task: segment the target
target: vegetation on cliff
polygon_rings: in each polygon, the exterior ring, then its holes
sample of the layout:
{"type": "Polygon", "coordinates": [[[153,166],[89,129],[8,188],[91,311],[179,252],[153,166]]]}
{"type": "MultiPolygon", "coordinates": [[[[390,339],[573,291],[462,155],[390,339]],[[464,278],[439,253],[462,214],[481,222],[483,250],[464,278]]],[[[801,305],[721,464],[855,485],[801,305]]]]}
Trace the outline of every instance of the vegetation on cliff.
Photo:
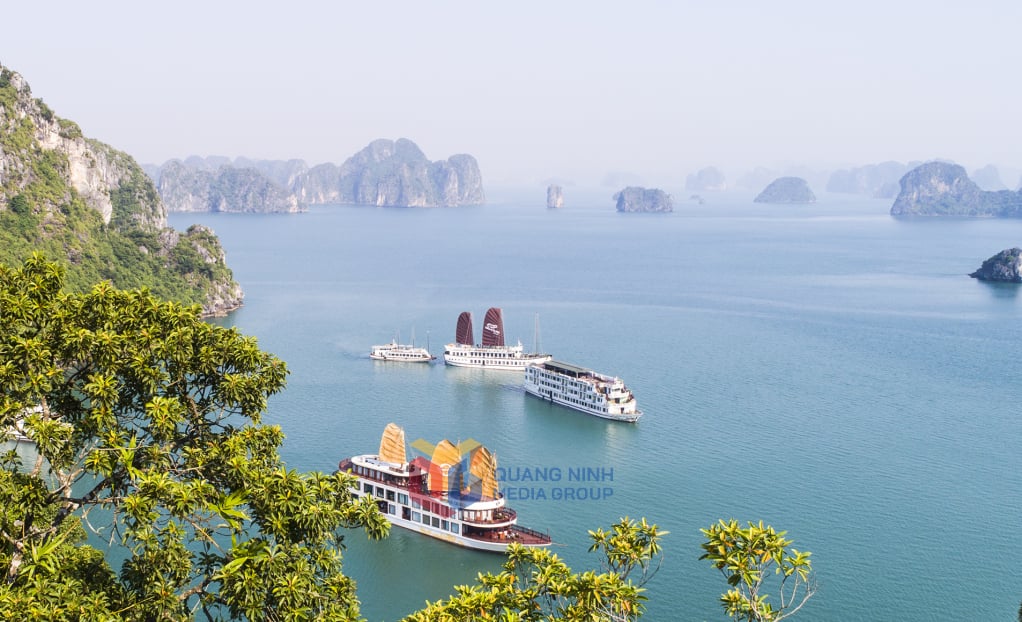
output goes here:
{"type": "Polygon", "coordinates": [[[205,228],[194,228],[182,234],[166,227],[166,212],[153,184],[131,157],[100,142],[84,138],[76,123],[57,118],[45,103],[32,97],[30,88],[19,74],[0,66],[0,262],[18,263],[37,250],[65,265],[67,288],[82,292],[104,279],[121,288],[147,287],[161,298],[202,305],[207,314],[220,314],[240,305],[242,294],[227,265],[218,239],[205,228]]]}

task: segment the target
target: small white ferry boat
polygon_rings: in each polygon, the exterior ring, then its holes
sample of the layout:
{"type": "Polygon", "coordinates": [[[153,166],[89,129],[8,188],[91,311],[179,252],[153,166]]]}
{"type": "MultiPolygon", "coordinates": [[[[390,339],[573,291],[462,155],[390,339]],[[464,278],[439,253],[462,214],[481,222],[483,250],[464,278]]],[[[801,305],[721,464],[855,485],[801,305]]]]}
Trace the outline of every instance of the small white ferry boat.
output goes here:
{"type": "Polygon", "coordinates": [[[400,344],[394,339],[390,344],[380,345],[373,345],[370,352],[370,358],[376,360],[406,362],[429,362],[436,358],[430,354],[428,348],[417,347],[412,344],[400,344]]]}
{"type": "Polygon", "coordinates": [[[599,417],[619,421],[636,422],[643,414],[637,407],[634,395],[619,378],[595,372],[589,369],[562,362],[551,360],[526,367],[523,388],[527,393],[576,410],[599,417]]]}
{"type": "Polygon", "coordinates": [[[354,456],[339,462],[339,470],[353,475],[357,482],[354,494],[373,498],[381,511],[393,525],[461,546],[485,551],[504,552],[512,542],[531,547],[543,547],[552,544],[549,535],[517,525],[517,513],[505,504],[504,496],[499,492],[496,477],[496,458],[482,445],[474,445],[466,452],[446,439],[436,445],[430,458],[418,456],[409,463],[405,451],[404,430],[391,422],[383,433],[379,453],[354,456]]]}
{"type": "Polygon", "coordinates": [[[482,331],[482,345],[475,345],[473,337],[472,317],[470,312],[462,312],[459,316],[456,329],[456,342],[445,345],[444,354],[444,363],[452,366],[521,371],[531,364],[552,360],[552,355],[537,353],[525,353],[520,341],[514,346],[505,345],[504,332],[501,309],[494,307],[487,310],[482,331]]]}

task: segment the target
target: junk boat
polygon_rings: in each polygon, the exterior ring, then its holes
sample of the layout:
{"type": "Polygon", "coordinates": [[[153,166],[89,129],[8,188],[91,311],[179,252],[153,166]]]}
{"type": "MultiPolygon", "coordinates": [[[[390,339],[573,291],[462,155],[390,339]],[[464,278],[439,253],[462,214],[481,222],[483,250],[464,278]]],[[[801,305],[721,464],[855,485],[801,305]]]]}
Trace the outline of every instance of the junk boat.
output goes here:
{"type": "Polygon", "coordinates": [[[482,331],[482,345],[474,345],[472,314],[466,311],[459,314],[456,330],[456,342],[445,345],[444,354],[444,362],[450,366],[522,371],[530,364],[547,362],[552,359],[552,355],[536,353],[525,353],[520,341],[514,346],[505,345],[501,308],[493,307],[487,310],[482,331]]]}
{"type": "Polygon", "coordinates": [[[562,362],[552,360],[526,367],[523,388],[527,393],[576,410],[599,417],[626,422],[636,422],[643,413],[637,409],[636,400],[633,394],[619,378],[595,372],[586,368],[562,362]]]}
{"type": "Polygon", "coordinates": [[[486,551],[503,552],[514,542],[529,547],[545,547],[551,544],[550,536],[517,524],[517,513],[505,504],[504,496],[499,492],[496,477],[496,457],[481,445],[464,443],[459,447],[445,439],[436,445],[430,458],[419,456],[408,462],[405,450],[404,430],[392,422],[384,430],[378,455],[360,455],[342,460],[338,469],[355,477],[357,484],[353,491],[358,496],[368,496],[374,499],[383,514],[394,525],[464,547],[486,551]]]}

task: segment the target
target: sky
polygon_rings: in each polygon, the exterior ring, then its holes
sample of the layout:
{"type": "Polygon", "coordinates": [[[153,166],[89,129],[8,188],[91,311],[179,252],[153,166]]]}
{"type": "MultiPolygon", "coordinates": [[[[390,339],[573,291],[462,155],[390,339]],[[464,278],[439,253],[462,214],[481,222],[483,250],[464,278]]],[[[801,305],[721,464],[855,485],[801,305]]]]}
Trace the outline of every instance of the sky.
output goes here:
{"type": "Polygon", "coordinates": [[[832,169],[887,161],[954,160],[971,171],[989,163],[1022,170],[1022,80],[1021,2],[1014,0],[963,2],[857,0],[853,2],[773,1],[488,2],[484,1],[200,1],[146,2],[58,0],[45,2],[9,2],[0,13],[0,63],[21,74],[57,115],[78,122],[84,133],[154,165],[195,154],[340,163],[376,138],[410,138],[434,161],[465,152],[477,157],[486,184],[595,183],[614,175],[653,185],[676,186],[697,169],[715,165],[732,179],[752,167],[832,169]]]}

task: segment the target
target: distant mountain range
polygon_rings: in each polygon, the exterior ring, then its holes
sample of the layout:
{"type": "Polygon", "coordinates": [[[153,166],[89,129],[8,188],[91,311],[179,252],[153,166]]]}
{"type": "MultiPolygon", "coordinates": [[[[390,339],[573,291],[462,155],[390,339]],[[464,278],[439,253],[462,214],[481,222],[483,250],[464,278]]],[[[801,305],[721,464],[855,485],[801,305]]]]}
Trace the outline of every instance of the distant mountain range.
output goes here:
{"type": "Polygon", "coordinates": [[[253,160],[245,158],[201,157],[193,156],[183,160],[171,160],[161,166],[148,165],[146,171],[156,184],[162,198],[170,211],[257,212],[298,212],[310,205],[337,203],[378,206],[409,207],[447,207],[485,204],[481,173],[475,158],[466,154],[455,155],[443,161],[430,161],[414,142],[403,138],[395,141],[381,139],[374,141],[339,166],[328,163],[310,167],[302,160],[253,160]]]}

